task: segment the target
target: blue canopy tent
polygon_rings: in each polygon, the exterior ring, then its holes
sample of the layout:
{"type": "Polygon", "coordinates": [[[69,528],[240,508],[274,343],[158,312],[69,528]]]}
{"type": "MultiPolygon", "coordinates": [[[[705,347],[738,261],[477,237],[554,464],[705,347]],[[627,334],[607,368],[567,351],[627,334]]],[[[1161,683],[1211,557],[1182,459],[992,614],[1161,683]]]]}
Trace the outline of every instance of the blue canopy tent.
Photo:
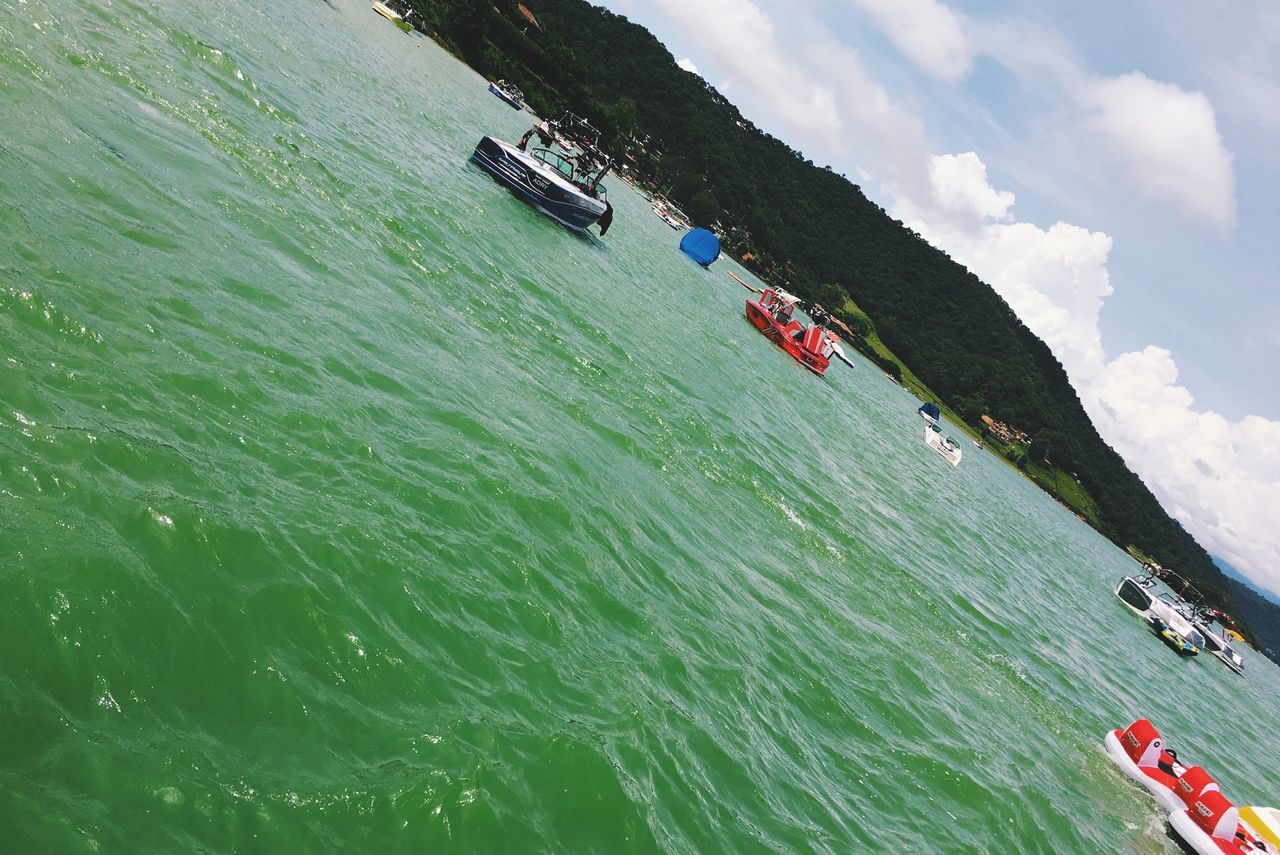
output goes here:
{"type": "Polygon", "coordinates": [[[702,228],[694,228],[681,239],[679,247],[687,255],[705,268],[710,266],[720,255],[720,242],[714,233],[702,228]]]}

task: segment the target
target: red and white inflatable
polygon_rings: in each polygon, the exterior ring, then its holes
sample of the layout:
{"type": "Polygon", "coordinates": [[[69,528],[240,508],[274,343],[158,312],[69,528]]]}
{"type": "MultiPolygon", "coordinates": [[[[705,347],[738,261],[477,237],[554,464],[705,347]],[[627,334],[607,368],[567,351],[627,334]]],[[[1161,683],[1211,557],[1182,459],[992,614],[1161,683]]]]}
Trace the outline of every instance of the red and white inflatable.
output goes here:
{"type": "Polygon", "coordinates": [[[1199,855],[1278,855],[1279,849],[1241,817],[1240,810],[1221,793],[1218,783],[1200,766],[1183,766],[1148,719],[1139,719],[1125,729],[1112,731],[1103,739],[1107,754],[1126,774],[1153,794],[1163,809],[1168,812],[1171,826],[1190,849],[1199,855]]]}
{"type": "Polygon", "coordinates": [[[1103,741],[1109,757],[1130,777],[1151,792],[1166,811],[1182,810],[1185,806],[1174,791],[1177,780],[1185,770],[1177,760],[1176,755],[1169,753],[1161,736],[1148,719],[1139,719],[1124,730],[1115,730],[1108,733],[1103,741]]]}

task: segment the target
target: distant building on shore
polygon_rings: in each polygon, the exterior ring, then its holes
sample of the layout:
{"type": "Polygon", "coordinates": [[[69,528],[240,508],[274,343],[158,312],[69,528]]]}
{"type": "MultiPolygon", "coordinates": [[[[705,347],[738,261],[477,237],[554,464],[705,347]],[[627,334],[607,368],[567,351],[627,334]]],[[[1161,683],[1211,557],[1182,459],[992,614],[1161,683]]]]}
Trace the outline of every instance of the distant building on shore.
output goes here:
{"type": "Polygon", "coordinates": [[[1029,445],[1032,441],[1027,434],[1017,428],[995,420],[987,414],[980,417],[990,433],[1003,443],[1008,445],[1019,444],[1029,445]]]}

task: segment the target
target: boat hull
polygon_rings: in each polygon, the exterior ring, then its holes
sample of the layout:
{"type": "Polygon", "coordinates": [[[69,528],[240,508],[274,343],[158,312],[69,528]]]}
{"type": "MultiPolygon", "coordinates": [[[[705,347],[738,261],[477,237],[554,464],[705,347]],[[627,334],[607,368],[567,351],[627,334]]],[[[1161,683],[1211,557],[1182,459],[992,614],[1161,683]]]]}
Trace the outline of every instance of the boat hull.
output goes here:
{"type": "Polygon", "coordinates": [[[784,331],[770,312],[754,300],[747,300],[746,305],[746,315],[751,324],[764,335],[785,351],[804,367],[818,376],[823,376],[829,364],[829,359],[807,350],[784,331]]]}
{"type": "Polygon", "coordinates": [[[1243,662],[1234,660],[1224,653],[1215,652],[1214,655],[1228,667],[1234,673],[1243,676],[1243,662]]]}
{"type": "Polygon", "coordinates": [[[523,109],[523,104],[518,100],[513,98],[491,82],[488,86],[489,91],[514,109],[519,110],[523,109]]]}
{"type": "Polygon", "coordinates": [[[957,446],[945,444],[932,423],[924,429],[924,442],[952,466],[957,468],[962,458],[962,450],[957,446]]]}
{"type": "Polygon", "coordinates": [[[473,152],[471,160],[487,172],[502,185],[552,218],[571,228],[583,230],[600,220],[606,209],[606,204],[569,185],[531,157],[509,145],[485,136],[473,152]]]}

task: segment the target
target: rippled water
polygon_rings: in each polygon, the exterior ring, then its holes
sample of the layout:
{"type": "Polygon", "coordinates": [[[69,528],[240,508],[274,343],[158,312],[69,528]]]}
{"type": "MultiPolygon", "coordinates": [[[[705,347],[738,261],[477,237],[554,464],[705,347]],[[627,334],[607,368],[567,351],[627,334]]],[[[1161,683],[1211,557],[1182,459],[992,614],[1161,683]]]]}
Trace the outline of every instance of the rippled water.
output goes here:
{"type": "Polygon", "coordinates": [[[745,290],[675,252],[676,236],[620,183],[611,188],[618,219],[606,240],[578,237],[521,204],[466,161],[482,133],[514,138],[526,122],[430,41],[403,34],[359,3],[203,4],[18,0],[0,7],[0,790],[0,840],[12,852],[728,852],[1176,852],[1154,803],[1119,774],[1099,749],[1104,730],[1146,713],[1242,802],[1277,802],[1276,668],[1252,654],[1243,681],[1213,660],[1179,661],[1110,596],[1115,579],[1137,566],[994,458],[971,448],[956,471],[923,446],[915,401],[864,362],[817,381],[753,331],[742,316],[745,290]]]}

